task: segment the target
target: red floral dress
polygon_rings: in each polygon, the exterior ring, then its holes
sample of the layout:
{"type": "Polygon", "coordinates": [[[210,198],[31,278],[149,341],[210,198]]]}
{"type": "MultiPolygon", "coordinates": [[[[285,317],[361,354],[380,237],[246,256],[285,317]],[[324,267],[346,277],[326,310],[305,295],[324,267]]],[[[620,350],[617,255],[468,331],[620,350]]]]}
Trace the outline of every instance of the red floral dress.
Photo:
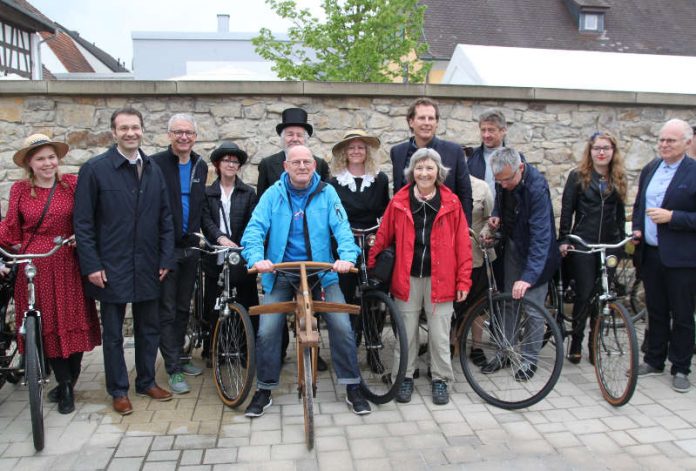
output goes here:
{"type": "MultiPolygon", "coordinates": [[[[101,332],[94,300],[85,297],[75,247],[64,246],[51,256],[33,260],[38,272],[35,279],[36,306],[41,312],[45,356],[52,358],[66,358],[74,353],[88,351],[101,344],[101,332]]],[[[61,181],[68,186],[58,183],[49,207],[41,225],[32,239],[31,231],[40,219],[51,189],[34,187],[36,196],[31,196],[31,185],[27,179],[13,183],[10,193],[8,213],[0,223],[0,244],[7,249],[19,244],[25,253],[43,253],[51,250],[55,236],[70,237],[73,233],[73,214],[74,192],[78,177],[64,174],[61,181]],[[32,243],[25,247],[30,238],[32,243]]],[[[24,264],[17,273],[15,291],[16,325],[21,325],[23,312],[27,307],[27,283],[24,273],[24,264]]]]}

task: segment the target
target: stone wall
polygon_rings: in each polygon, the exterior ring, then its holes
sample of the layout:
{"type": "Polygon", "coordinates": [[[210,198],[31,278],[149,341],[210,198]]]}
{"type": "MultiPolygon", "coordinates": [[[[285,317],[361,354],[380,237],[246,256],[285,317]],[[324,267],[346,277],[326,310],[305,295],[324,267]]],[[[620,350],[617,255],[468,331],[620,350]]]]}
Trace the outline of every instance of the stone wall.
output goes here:
{"type": "Polygon", "coordinates": [[[289,82],[271,83],[187,82],[67,82],[0,82],[0,200],[5,213],[10,185],[24,174],[13,165],[12,156],[25,137],[36,132],[42,132],[69,143],[72,149],[63,161],[63,172],[76,172],[83,162],[106,149],[112,142],[108,119],[114,109],[131,104],[145,115],[144,150],[150,154],[167,146],[166,123],[174,112],[191,112],[200,126],[195,150],[207,157],[221,139],[231,139],[247,151],[252,159],[242,170],[242,178],[251,185],[256,183],[258,161],[279,150],[279,138],[274,131],[282,110],[293,105],[305,108],[316,131],[309,144],[315,154],[329,158],[331,148],[348,129],[363,128],[380,137],[383,144],[383,169],[391,176],[388,151],[391,146],[406,139],[409,135],[405,119],[407,107],[414,97],[425,95],[438,99],[440,106],[439,137],[473,146],[479,145],[477,117],[484,109],[494,106],[502,108],[510,121],[507,143],[523,152],[549,179],[557,209],[565,177],[580,157],[587,137],[597,130],[608,130],[618,135],[631,181],[631,199],[635,189],[635,179],[642,166],[654,157],[657,132],[666,119],[677,117],[696,123],[696,97],[691,95],[645,94],[640,93],[453,86],[374,84],[340,84],[289,82]]]}

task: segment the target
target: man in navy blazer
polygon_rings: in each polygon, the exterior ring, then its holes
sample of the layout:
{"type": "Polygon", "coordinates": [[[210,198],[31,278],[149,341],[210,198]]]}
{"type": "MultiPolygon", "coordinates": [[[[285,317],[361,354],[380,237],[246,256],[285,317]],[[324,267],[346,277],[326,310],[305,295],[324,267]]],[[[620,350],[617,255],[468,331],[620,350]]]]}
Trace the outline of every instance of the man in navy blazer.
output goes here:
{"type": "Polygon", "coordinates": [[[651,162],[642,170],[639,180],[639,188],[633,211],[633,234],[640,242],[636,251],[636,263],[640,268],[640,275],[645,287],[649,324],[647,336],[647,351],[637,373],[641,376],[654,375],[663,373],[666,358],[671,362],[672,386],[675,391],[686,392],[690,389],[689,375],[694,343],[694,317],[696,281],[696,161],[687,157],[687,150],[693,138],[692,128],[682,120],[672,119],[663,126],[659,134],[658,145],[659,158],[651,162]]]}
{"type": "Polygon", "coordinates": [[[426,147],[436,150],[441,156],[443,165],[451,170],[443,183],[459,197],[469,225],[471,225],[473,202],[471,185],[467,165],[462,148],[459,144],[435,137],[439,121],[439,109],[437,104],[434,100],[427,98],[417,98],[409,107],[407,114],[407,122],[413,135],[408,141],[392,147],[390,154],[393,167],[393,188],[395,193],[402,187],[406,185],[404,170],[408,165],[410,158],[417,149],[426,147]]]}

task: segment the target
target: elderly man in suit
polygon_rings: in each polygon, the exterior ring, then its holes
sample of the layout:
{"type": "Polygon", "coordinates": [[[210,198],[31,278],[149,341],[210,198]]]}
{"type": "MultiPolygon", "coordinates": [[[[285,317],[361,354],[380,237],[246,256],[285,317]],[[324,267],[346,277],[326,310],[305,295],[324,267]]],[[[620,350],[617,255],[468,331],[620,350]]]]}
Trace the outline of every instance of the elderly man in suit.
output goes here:
{"type": "Polygon", "coordinates": [[[394,195],[402,187],[406,185],[404,171],[407,167],[411,157],[417,149],[425,147],[435,149],[441,157],[443,165],[450,170],[444,184],[458,196],[463,208],[469,225],[471,226],[473,201],[469,173],[463,151],[460,145],[452,142],[437,138],[436,134],[440,116],[437,103],[429,98],[422,97],[415,100],[409,107],[407,114],[407,123],[413,135],[409,140],[393,147],[390,152],[390,156],[393,166],[393,183],[394,195]]]}
{"type": "Polygon", "coordinates": [[[647,336],[647,351],[637,373],[641,376],[662,374],[666,358],[671,362],[672,386],[676,392],[687,392],[690,388],[689,375],[694,343],[694,293],[696,289],[696,161],[687,157],[687,151],[693,139],[693,129],[683,120],[671,119],[660,130],[658,141],[659,158],[652,161],[642,170],[639,180],[639,188],[633,211],[633,236],[640,241],[635,256],[645,288],[647,306],[649,317],[649,328],[647,336]]]}

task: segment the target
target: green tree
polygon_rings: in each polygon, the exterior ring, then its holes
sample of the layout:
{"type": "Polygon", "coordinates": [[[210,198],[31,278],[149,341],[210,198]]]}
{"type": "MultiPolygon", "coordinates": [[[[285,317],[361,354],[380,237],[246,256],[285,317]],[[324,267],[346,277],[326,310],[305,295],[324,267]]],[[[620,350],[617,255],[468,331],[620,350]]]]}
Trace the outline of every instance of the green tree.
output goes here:
{"type": "Polygon", "coordinates": [[[289,41],[277,40],[269,29],[263,28],[253,42],[259,55],[275,63],[273,69],[280,78],[291,80],[340,81],[355,82],[390,82],[400,79],[409,82],[423,82],[431,65],[418,60],[427,50],[427,44],[422,41],[422,29],[426,7],[418,4],[418,0],[322,0],[325,19],[321,21],[307,9],[299,9],[294,0],[264,0],[282,18],[290,20],[292,24],[288,32],[289,41]]]}

